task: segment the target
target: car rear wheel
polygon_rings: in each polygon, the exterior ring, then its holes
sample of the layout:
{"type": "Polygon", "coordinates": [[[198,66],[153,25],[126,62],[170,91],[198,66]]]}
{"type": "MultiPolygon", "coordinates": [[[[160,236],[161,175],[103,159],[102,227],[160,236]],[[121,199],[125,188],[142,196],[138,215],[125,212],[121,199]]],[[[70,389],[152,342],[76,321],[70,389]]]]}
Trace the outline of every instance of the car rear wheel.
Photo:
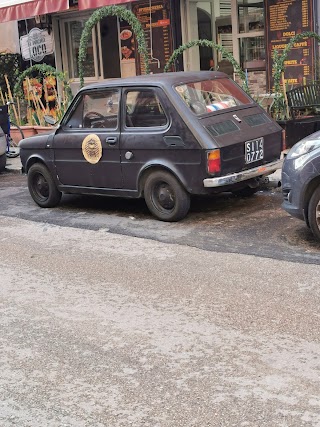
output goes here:
{"type": "Polygon", "coordinates": [[[31,166],[28,172],[28,185],[29,191],[34,201],[41,207],[47,208],[54,207],[58,205],[61,199],[62,193],[58,190],[54,181],[49,171],[46,166],[40,163],[36,163],[31,166]]]}
{"type": "Polygon", "coordinates": [[[174,176],[168,172],[162,171],[158,171],[150,174],[145,182],[144,195],[146,203],[151,213],[160,220],[171,222],[178,221],[184,218],[188,213],[190,206],[190,196],[174,176]]]}
{"type": "Polygon", "coordinates": [[[312,195],[309,203],[308,210],[308,219],[309,225],[315,237],[319,240],[320,240],[320,186],[316,188],[316,189],[312,195]]]}

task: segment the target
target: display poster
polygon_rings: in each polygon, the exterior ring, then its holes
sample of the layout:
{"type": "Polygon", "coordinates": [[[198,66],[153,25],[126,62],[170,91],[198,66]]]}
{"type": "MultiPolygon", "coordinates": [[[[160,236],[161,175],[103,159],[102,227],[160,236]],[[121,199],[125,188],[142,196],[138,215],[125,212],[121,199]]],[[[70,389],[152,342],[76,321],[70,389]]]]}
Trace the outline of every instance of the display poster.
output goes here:
{"type": "MultiPolygon", "coordinates": [[[[173,51],[172,42],[172,34],[170,10],[170,0],[155,1],[152,1],[151,6],[149,1],[139,1],[134,3],[133,12],[140,22],[143,28],[146,39],[149,56],[150,69],[151,73],[158,73],[162,72],[173,51]]],[[[137,74],[145,74],[145,64],[138,52],[136,56],[137,74]]]]}
{"type": "MultiPolygon", "coordinates": [[[[275,49],[280,53],[286,48],[291,38],[300,33],[307,31],[314,31],[313,6],[313,0],[265,0],[266,32],[266,48],[268,49],[267,62],[267,72],[268,90],[272,92],[273,84],[272,71],[273,63],[272,56],[275,49]]],[[[303,39],[296,43],[293,48],[289,51],[285,64],[284,80],[286,85],[289,89],[297,85],[305,84],[311,81],[314,76],[314,59],[315,52],[313,39],[303,39]]]]}
{"type": "Polygon", "coordinates": [[[119,36],[120,42],[121,56],[121,60],[124,61],[133,60],[134,62],[135,56],[135,40],[131,28],[127,22],[125,21],[120,21],[120,32],[119,36]]]}

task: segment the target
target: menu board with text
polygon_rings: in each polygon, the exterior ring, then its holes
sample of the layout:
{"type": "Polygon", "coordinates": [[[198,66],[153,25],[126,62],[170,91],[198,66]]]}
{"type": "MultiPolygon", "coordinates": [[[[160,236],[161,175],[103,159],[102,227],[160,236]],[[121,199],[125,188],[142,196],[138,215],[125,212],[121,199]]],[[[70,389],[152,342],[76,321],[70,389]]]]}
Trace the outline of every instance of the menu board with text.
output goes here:
{"type": "MultiPolygon", "coordinates": [[[[170,0],[152,0],[150,9],[150,1],[139,1],[134,3],[133,12],[137,17],[143,28],[147,44],[149,59],[150,71],[153,73],[158,73],[162,72],[173,51],[172,44],[172,33],[170,11],[170,0]]],[[[145,74],[145,65],[141,55],[137,55],[137,68],[138,74],[145,74]]]]}
{"type": "MultiPolygon", "coordinates": [[[[268,90],[272,92],[273,82],[272,71],[273,63],[272,56],[275,49],[281,54],[289,42],[291,38],[300,33],[307,31],[313,31],[314,24],[313,13],[313,0],[265,0],[266,32],[266,49],[268,49],[267,72],[268,90]]],[[[310,82],[314,76],[314,58],[315,52],[313,39],[303,39],[296,43],[289,52],[285,62],[285,68],[284,77],[285,83],[288,88],[310,82]]]]}

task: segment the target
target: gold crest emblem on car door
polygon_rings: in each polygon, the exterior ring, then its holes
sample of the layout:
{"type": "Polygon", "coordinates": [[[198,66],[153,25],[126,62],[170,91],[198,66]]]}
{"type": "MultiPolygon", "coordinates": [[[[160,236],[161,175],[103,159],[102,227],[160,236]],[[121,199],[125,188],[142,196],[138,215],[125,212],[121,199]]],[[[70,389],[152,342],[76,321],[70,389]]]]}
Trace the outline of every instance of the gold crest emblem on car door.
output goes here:
{"type": "Polygon", "coordinates": [[[96,135],[94,134],[90,134],[83,140],[82,145],[82,152],[84,157],[89,163],[94,164],[98,163],[102,156],[102,146],[100,138],[96,135]]]}

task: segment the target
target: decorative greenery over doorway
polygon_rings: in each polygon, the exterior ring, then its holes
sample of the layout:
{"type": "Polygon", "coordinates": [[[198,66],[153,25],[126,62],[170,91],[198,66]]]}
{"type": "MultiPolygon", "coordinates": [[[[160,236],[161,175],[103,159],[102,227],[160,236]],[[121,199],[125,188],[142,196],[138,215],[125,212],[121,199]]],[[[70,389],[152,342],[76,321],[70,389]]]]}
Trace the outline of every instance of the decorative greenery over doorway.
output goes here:
{"type": "Polygon", "coordinates": [[[250,95],[250,93],[245,73],[240,66],[231,53],[222,46],[212,41],[204,39],[194,40],[182,45],[174,51],[164,68],[164,72],[167,72],[174,63],[177,58],[185,51],[195,46],[208,47],[216,50],[223,54],[226,59],[233,65],[234,71],[239,77],[242,81],[242,86],[245,91],[250,95]]]}
{"type": "Polygon", "coordinates": [[[83,87],[84,83],[84,64],[86,59],[88,42],[93,28],[99,21],[108,16],[116,16],[122,20],[127,21],[131,27],[137,41],[138,51],[144,60],[146,74],[150,73],[146,40],[143,29],[140,22],[134,14],[126,8],[119,6],[106,6],[95,11],[91,16],[86,23],[83,31],[81,37],[79,49],[79,55],[78,59],[79,67],[80,87],[83,87]]]}

